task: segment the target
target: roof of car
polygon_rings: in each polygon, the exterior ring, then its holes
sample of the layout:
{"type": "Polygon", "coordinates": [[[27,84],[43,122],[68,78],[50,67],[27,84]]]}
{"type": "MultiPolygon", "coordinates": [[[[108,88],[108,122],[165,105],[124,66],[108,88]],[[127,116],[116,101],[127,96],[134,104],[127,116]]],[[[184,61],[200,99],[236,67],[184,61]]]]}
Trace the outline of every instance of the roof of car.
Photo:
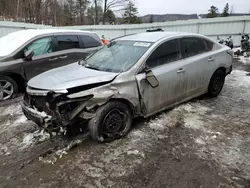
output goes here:
{"type": "Polygon", "coordinates": [[[63,33],[70,33],[68,32],[72,33],[76,32],[77,33],[93,33],[89,31],[76,30],[72,30],[56,29],[26,29],[28,30],[23,30],[15,32],[15,34],[22,34],[22,36],[25,35],[33,36],[33,37],[45,34],[63,33]]]}
{"type": "Polygon", "coordinates": [[[4,56],[8,55],[12,52],[18,48],[26,42],[33,38],[38,36],[47,34],[64,33],[78,33],[76,34],[83,33],[93,33],[88,31],[75,30],[71,30],[53,29],[27,29],[29,30],[24,30],[13,32],[0,38],[0,56],[4,56]]]}
{"type": "Polygon", "coordinates": [[[165,38],[176,36],[195,35],[194,36],[198,35],[197,34],[193,34],[181,32],[144,32],[146,33],[142,33],[134,34],[122,37],[116,40],[129,40],[134,41],[151,42],[157,42],[157,41],[162,39],[165,38]]]}

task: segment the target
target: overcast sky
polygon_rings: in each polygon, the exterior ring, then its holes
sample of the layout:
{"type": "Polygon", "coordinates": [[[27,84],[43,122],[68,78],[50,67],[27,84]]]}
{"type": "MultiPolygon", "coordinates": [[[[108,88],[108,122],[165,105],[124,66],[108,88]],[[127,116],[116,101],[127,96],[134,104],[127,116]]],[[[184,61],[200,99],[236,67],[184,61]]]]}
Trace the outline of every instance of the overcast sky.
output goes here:
{"type": "Polygon", "coordinates": [[[229,3],[229,7],[234,6],[234,12],[237,13],[249,13],[250,11],[250,0],[226,0],[228,1],[220,0],[135,0],[138,8],[139,14],[141,16],[148,14],[162,14],[175,13],[180,14],[207,13],[210,6],[212,5],[216,6],[219,10],[221,13],[227,1],[229,3]]]}

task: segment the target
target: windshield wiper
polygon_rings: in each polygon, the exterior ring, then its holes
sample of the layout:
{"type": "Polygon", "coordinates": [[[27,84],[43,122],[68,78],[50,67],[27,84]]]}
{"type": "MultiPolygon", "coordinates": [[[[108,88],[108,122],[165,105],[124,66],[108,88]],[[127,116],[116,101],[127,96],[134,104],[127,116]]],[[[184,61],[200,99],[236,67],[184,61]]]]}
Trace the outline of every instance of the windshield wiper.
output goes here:
{"type": "Polygon", "coordinates": [[[98,68],[90,65],[86,63],[83,65],[87,68],[100,71],[101,69],[98,68]]]}

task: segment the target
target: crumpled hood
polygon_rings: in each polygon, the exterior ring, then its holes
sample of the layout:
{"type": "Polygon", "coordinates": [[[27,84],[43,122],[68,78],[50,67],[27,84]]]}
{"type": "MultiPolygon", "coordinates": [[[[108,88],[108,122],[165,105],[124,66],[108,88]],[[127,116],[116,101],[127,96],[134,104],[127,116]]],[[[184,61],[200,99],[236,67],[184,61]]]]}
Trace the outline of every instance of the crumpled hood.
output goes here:
{"type": "Polygon", "coordinates": [[[56,91],[57,90],[64,90],[70,88],[92,84],[111,81],[112,80],[118,75],[118,73],[114,73],[94,70],[92,69],[85,68],[84,66],[78,64],[78,63],[74,63],[69,65],[50,70],[50,71],[45,72],[33,78],[28,82],[28,86],[31,87],[39,89],[50,90],[56,91]]]}

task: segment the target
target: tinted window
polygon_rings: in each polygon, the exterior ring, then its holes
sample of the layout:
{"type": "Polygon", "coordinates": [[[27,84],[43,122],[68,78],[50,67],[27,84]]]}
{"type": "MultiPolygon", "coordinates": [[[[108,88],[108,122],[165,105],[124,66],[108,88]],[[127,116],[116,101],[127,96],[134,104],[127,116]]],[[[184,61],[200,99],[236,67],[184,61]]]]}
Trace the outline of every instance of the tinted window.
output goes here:
{"type": "Polygon", "coordinates": [[[180,59],[180,55],[179,44],[177,39],[176,39],[164,43],[157,48],[152,54],[147,61],[147,65],[152,68],[153,67],[155,67],[161,65],[178,60],[180,59]]]}
{"type": "Polygon", "coordinates": [[[57,51],[65,50],[67,49],[80,48],[79,41],[77,36],[56,36],[57,42],[58,42],[57,51]]]}
{"type": "Polygon", "coordinates": [[[206,51],[211,51],[212,50],[214,45],[213,42],[209,41],[204,39],[204,41],[206,45],[206,51]]]}
{"type": "Polygon", "coordinates": [[[100,40],[98,40],[97,36],[96,38],[89,36],[86,35],[82,35],[80,36],[83,42],[85,48],[88,48],[101,46],[101,44],[100,40]]]}
{"type": "Polygon", "coordinates": [[[207,51],[205,43],[203,39],[197,38],[185,38],[181,39],[182,56],[184,57],[184,58],[193,56],[207,51]]]}
{"type": "Polygon", "coordinates": [[[39,39],[33,42],[29,45],[26,47],[25,51],[32,50],[34,52],[34,56],[42,55],[44,54],[51,53],[52,51],[52,38],[50,37],[45,38],[39,39]]]}

